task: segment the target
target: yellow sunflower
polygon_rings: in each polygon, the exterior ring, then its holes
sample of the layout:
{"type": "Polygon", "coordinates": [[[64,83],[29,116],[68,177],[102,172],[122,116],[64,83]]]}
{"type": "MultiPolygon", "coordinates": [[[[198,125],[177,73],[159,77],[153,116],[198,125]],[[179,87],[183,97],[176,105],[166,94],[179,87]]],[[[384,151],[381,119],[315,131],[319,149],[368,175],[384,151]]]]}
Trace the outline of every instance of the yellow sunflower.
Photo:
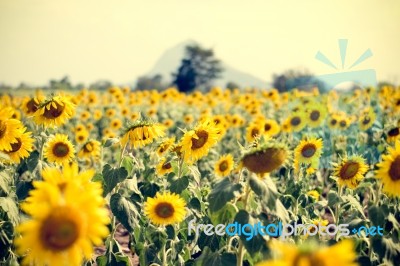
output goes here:
{"type": "Polygon", "coordinates": [[[60,95],[51,98],[42,102],[37,110],[34,114],[34,121],[39,125],[43,124],[43,125],[52,127],[54,126],[58,126],[63,124],[74,115],[75,111],[75,106],[68,97],[60,95]]]}
{"type": "Polygon", "coordinates": [[[287,122],[290,126],[290,130],[296,132],[301,131],[306,125],[306,120],[305,115],[302,111],[298,111],[287,118],[287,122]]]}
{"type": "Polygon", "coordinates": [[[319,127],[324,121],[327,115],[327,111],[325,106],[319,105],[313,105],[312,107],[307,109],[307,114],[306,112],[307,120],[307,125],[309,125],[311,127],[319,127]]]}
{"type": "Polygon", "coordinates": [[[18,120],[10,118],[12,115],[12,110],[7,108],[2,108],[0,105],[0,150],[5,151],[9,151],[13,149],[11,145],[18,142],[17,138],[21,136],[23,127],[22,123],[18,120]]]}
{"type": "Polygon", "coordinates": [[[270,246],[273,252],[278,257],[275,259],[262,262],[257,264],[257,266],[310,266],[322,265],[327,266],[355,266],[359,265],[356,261],[357,255],[355,251],[353,242],[349,239],[345,239],[331,246],[320,248],[318,244],[314,243],[307,243],[302,246],[298,247],[292,244],[276,240],[273,240],[270,246]]]}
{"type": "Polygon", "coordinates": [[[151,143],[157,138],[165,136],[165,127],[161,124],[155,123],[148,121],[141,121],[139,120],[128,126],[121,140],[122,147],[129,143],[130,147],[141,147],[151,143]]]}
{"type": "Polygon", "coordinates": [[[304,139],[299,143],[294,152],[295,157],[295,161],[294,163],[297,173],[299,169],[301,163],[309,165],[314,169],[317,169],[319,164],[319,159],[322,153],[323,146],[323,142],[322,139],[310,138],[308,139],[304,139]]]}
{"type": "Polygon", "coordinates": [[[280,131],[280,127],[278,123],[275,120],[271,119],[265,119],[262,123],[264,130],[263,129],[264,134],[265,134],[272,137],[278,135],[280,131]]]}
{"type": "Polygon", "coordinates": [[[391,129],[387,131],[387,142],[392,143],[396,141],[398,138],[399,140],[400,134],[400,127],[395,127],[391,128],[391,129]]]}
{"type": "Polygon", "coordinates": [[[230,154],[229,154],[222,156],[216,163],[214,169],[216,175],[220,177],[224,177],[228,175],[232,171],[234,164],[233,156],[230,154]]]}
{"type": "Polygon", "coordinates": [[[184,133],[180,143],[181,151],[184,155],[184,160],[189,163],[196,161],[208,154],[210,148],[215,145],[218,141],[220,137],[220,129],[214,125],[209,120],[197,125],[194,129],[193,129],[184,133]]]}
{"type": "Polygon", "coordinates": [[[365,159],[357,155],[353,155],[348,157],[344,157],[339,163],[333,163],[334,168],[334,172],[333,174],[337,179],[339,186],[346,186],[352,189],[354,189],[358,186],[359,182],[363,179],[365,174],[369,168],[367,164],[365,163],[365,159]]]}
{"type": "Polygon", "coordinates": [[[335,114],[331,114],[328,120],[327,119],[327,124],[330,129],[336,129],[340,126],[339,125],[340,116],[339,116],[335,114]]]}
{"type": "Polygon", "coordinates": [[[256,147],[252,148],[247,152],[243,155],[240,161],[239,169],[243,167],[247,168],[249,171],[254,173],[261,177],[273,171],[278,169],[285,164],[288,160],[290,155],[289,151],[285,145],[270,139],[256,147]]]}
{"type": "Polygon", "coordinates": [[[44,97],[40,95],[38,97],[34,97],[32,98],[28,97],[23,100],[21,108],[26,115],[32,115],[36,112],[40,105],[40,104],[44,99],[44,97]]]}
{"type": "Polygon", "coordinates": [[[107,226],[110,222],[108,211],[105,207],[105,200],[102,196],[101,184],[90,181],[94,174],[93,169],[79,173],[77,164],[65,164],[63,171],[56,168],[45,168],[42,173],[44,181],[37,181],[33,182],[35,189],[31,191],[29,196],[21,207],[31,218],[17,227],[20,237],[16,237],[15,242],[18,254],[23,255],[23,263],[27,265],[82,265],[84,259],[90,259],[93,255],[93,245],[101,245],[104,239],[109,233],[107,226]]]}
{"type": "Polygon", "coordinates": [[[118,118],[116,118],[112,120],[110,124],[110,125],[113,130],[117,130],[121,128],[122,127],[122,123],[120,119],[118,118]]]}
{"type": "Polygon", "coordinates": [[[78,157],[81,158],[92,158],[97,159],[100,157],[101,149],[101,145],[99,141],[95,140],[90,140],[84,144],[78,153],[78,157]]]}
{"type": "Polygon", "coordinates": [[[75,134],[75,139],[78,144],[81,144],[88,140],[89,135],[89,132],[85,129],[80,131],[75,134]]]}
{"type": "Polygon", "coordinates": [[[186,204],[184,200],[178,195],[168,192],[161,193],[157,193],[155,197],[153,198],[148,197],[144,207],[144,213],[150,220],[154,224],[161,226],[179,223],[184,220],[186,214],[186,210],[185,208],[186,204]]]}
{"type": "Polygon", "coordinates": [[[319,192],[316,190],[310,190],[312,191],[308,191],[306,194],[311,197],[316,201],[318,201],[320,196],[319,192]]]}
{"type": "Polygon", "coordinates": [[[358,119],[360,129],[364,131],[368,130],[373,124],[376,118],[376,115],[373,109],[372,108],[368,108],[370,109],[365,110],[359,118],[359,121],[358,119]]]}
{"type": "Polygon", "coordinates": [[[390,196],[395,197],[400,197],[400,140],[396,140],[395,147],[388,147],[388,154],[382,156],[382,162],[378,163],[377,165],[379,168],[375,173],[376,178],[381,179],[383,186],[383,191],[390,196]]]}
{"type": "Polygon", "coordinates": [[[156,168],[156,172],[158,176],[163,176],[167,174],[172,172],[173,170],[171,163],[166,161],[166,158],[162,158],[158,164],[157,164],[156,168]]]}
{"type": "Polygon", "coordinates": [[[173,137],[165,140],[158,146],[157,151],[157,155],[161,157],[162,156],[170,149],[175,142],[175,137],[173,137]]]}
{"type": "Polygon", "coordinates": [[[246,140],[251,143],[252,142],[254,141],[262,135],[264,134],[264,127],[258,123],[251,123],[246,129],[246,140]]]}
{"type": "Polygon", "coordinates": [[[68,136],[63,134],[57,134],[53,137],[45,144],[44,153],[45,158],[50,162],[59,163],[57,164],[62,164],[65,162],[71,161],[75,156],[75,150],[72,144],[68,139],[68,136]]]}
{"type": "Polygon", "coordinates": [[[11,160],[15,163],[20,163],[20,160],[28,157],[33,148],[34,139],[31,136],[32,132],[25,132],[26,128],[21,129],[22,134],[18,137],[16,138],[17,142],[11,144],[12,149],[8,151],[3,150],[3,152],[9,156],[10,160],[11,160]]]}

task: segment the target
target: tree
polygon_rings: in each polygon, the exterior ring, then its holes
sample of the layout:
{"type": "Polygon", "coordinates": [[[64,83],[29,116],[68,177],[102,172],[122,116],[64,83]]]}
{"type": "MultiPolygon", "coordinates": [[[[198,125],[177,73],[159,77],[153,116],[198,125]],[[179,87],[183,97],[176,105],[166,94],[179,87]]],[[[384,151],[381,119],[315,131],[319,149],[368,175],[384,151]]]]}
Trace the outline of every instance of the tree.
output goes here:
{"type": "Polygon", "coordinates": [[[139,77],[136,84],[136,89],[139,90],[150,90],[154,89],[159,90],[165,89],[167,87],[166,84],[163,84],[162,79],[162,75],[158,74],[157,74],[152,77],[144,76],[139,77]]]}
{"type": "Polygon", "coordinates": [[[306,70],[301,71],[292,69],[285,72],[281,74],[273,76],[273,87],[277,89],[280,92],[284,92],[289,91],[296,88],[303,90],[310,90],[315,87],[318,87],[322,91],[326,90],[324,83],[317,79],[314,75],[310,73],[306,70]]]}
{"type": "Polygon", "coordinates": [[[177,72],[172,74],[173,78],[173,83],[177,86],[179,90],[183,92],[187,92],[191,91],[196,88],[207,87],[211,85],[213,80],[218,79],[223,70],[219,60],[215,58],[212,49],[204,49],[197,45],[187,45],[185,51],[185,56],[182,60],[177,72]]]}

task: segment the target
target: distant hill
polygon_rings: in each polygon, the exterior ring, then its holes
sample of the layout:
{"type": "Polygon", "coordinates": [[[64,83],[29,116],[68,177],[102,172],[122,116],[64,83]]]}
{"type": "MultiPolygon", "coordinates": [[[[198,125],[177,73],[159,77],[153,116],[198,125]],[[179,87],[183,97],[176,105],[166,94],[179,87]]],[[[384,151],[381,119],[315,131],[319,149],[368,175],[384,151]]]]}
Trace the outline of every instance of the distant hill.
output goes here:
{"type": "MultiPolygon", "coordinates": [[[[149,72],[144,75],[149,76],[153,76],[157,74],[161,74],[164,81],[171,82],[171,73],[175,72],[179,66],[182,59],[185,51],[185,47],[190,44],[194,44],[198,43],[192,40],[188,40],[177,45],[165,51],[155,64],[153,68],[149,72]]],[[[243,87],[252,86],[263,88],[269,87],[267,82],[261,79],[230,66],[224,63],[222,58],[221,58],[216,54],[216,58],[220,60],[224,71],[221,78],[217,80],[213,83],[218,86],[225,87],[228,82],[234,82],[243,87]]]]}

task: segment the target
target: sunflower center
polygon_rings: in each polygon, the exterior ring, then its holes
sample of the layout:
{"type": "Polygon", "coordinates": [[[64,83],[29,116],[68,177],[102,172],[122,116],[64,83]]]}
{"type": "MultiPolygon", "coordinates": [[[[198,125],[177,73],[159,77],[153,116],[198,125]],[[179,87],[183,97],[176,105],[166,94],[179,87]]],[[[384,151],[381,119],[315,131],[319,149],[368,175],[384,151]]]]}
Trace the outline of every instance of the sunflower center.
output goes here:
{"type": "Polygon", "coordinates": [[[65,107],[56,102],[52,102],[51,104],[50,102],[50,107],[48,110],[47,107],[44,107],[44,111],[43,116],[48,119],[54,119],[60,116],[63,112],[65,108],[65,107]],[[55,103],[56,107],[54,107],[54,105],[55,103]]]}
{"type": "Polygon", "coordinates": [[[7,127],[5,123],[4,122],[0,120],[0,140],[5,135],[7,127]]]}
{"type": "Polygon", "coordinates": [[[219,166],[219,170],[223,172],[227,170],[229,166],[229,165],[227,161],[224,161],[220,163],[219,166]]]}
{"type": "Polygon", "coordinates": [[[273,148],[268,148],[263,151],[252,154],[246,155],[242,160],[245,167],[252,172],[257,173],[268,173],[278,168],[283,164],[286,159],[287,155],[286,150],[278,148],[271,147],[273,148]]]}
{"type": "Polygon", "coordinates": [[[400,180],[400,156],[397,156],[393,162],[391,164],[389,171],[389,175],[393,182],[394,180],[395,182],[400,180]]]}
{"type": "Polygon", "coordinates": [[[35,99],[31,99],[27,102],[26,106],[29,114],[32,113],[36,112],[38,108],[38,106],[34,100],[35,99]]]}
{"type": "Polygon", "coordinates": [[[58,252],[65,250],[71,247],[76,241],[79,237],[79,226],[75,220],[71,217],[66,216],[67,210],[63,208],[54,211],[44,220],[40,230],[40,239],[43,246],[47,249],[58,252]]]}
{"type": "Polygon", "coordinates": [[[325,266],[325,263],[320,259],[315,256],[315,255],[307,253],[301,254],[300,252],[295,258],[292,265],[295,266],[306,265],[321,266],[325,266]]]}
{"type": "Polygon", "coordinates": [[[167,170],[172,168],[172,166],[170,162],[168,162],[164,164],[163,163],[162,168],[167,170]]]}
{"type": "Polygon", "coordinates": [[[320,116],[320,112],[317,110],[313,110],[310,115],[310,119],[313,121],[317,121],[318,120],[320,116]]]}
{"type": "Polygon", "coordinates": [[[296,126],[300,124],[301,123],[301,119],[298,117],[293,117],[290,121],[290,122],[292,126],[296,126]]]}
{"type": "Polygon", "coordinates": [[[359,163],[352,161],[348,161],[350,162],[346,162],[345,165],[342,166],[340,170],[340,178],[345,180],[353,178],[357,173],[359,169],[359,163]]]}
{"type": "Polygon", "coordinates": [[[332,124],[330,125],[334,125],[332,126],[336,125],[337,121],[336,119],[332,119],[330,123],[332,124]]]}
{"type": "Polygon", "coordinates": [[[393,137],[398,136],[400,134],[400,130],[397,126],[396,128],[394,128],[388,131],[388,136],[393,137]]]}
{"type": "Polygon", "coordinates": [[[162,218],[168,218],[173,216],[174,212],[174,208],[171,204],[166,202],[162,202],[157,205],[155,209],[155,213],[158,214],[156,215],[162,218]]]}
{"type": "Polygon", "coordinates": [[[69,152],[69,148],[67,144],[60,142],[59,142],[55,144],[52,150],[54,155],[58,157],[62,157],[66,156],[69,152]]]}
{"type": "Polygon", "coordinates": [[[315,153],[317,149],[315,145],[310,143],[306,144],[302,149],[301,152],[302,156],[308,158],[312,157],[315,153]]]}
{"type": "Polygon", "coordinates": [[[255,129],[252,129],[251,134],[252,137],[255,137],[259,135],[259,130],[257,128],[253,128],[255,129]]]}
{"type": "Polygon", "coordinates": [[[196,134],[198,138],[199,139],[192,138],[192,149],[198,149],[203,147],[207,141],[209,136],[207,132],[203,130],[198,130],[197,132],[196,130],[196,134]]]}
{"type": "Polygon", "coordinates": [[[267,131],[269,131],[271,129],[271,125],[267,123],[264,125],[264,130],[267,131]]]}
{"type": "Polygon", "coordinates": [[[366,125],[372,120],[367,116],[365,117],[364,118],[362,123],[365,125],[366,125]]]}
{"type": "Polygon", "coordinates": [[[20,138],[16,138],[17,142],[15,143],[10,144],[12,149],[6,153],[10,153],[17,152],[22,146],[22,142],[20,138]]]}
{"type": "Polygon", "coordinates": [[[340,123],[341,128],[342,127],[345,127],[347,123],[345,122],[347,121],[342,120],[340,123]]]}

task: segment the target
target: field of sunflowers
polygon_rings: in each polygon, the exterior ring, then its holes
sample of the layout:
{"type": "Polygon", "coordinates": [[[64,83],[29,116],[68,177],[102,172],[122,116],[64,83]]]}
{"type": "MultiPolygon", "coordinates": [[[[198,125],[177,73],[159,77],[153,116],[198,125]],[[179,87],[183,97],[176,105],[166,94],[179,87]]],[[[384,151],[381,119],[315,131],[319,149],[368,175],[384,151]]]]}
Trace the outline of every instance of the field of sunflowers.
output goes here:
{"type": "Polygon", "coordinates": [[[282,93],[274,90],[212,88],[209,92],[181,93],[173,88],[162,91],[140,91],[114,86],[105,91],[83,89],[77,92],[45,91],[0,94],[0,265],[216,265],[301,266],[400,265],[400,87],[384,86],[377,88],[370,87],[351,91],[320,93],[317,88],[308,92],[298,90],[282,93]],[[270,234],[253,233],[251,226],[232,234],[217,229],[229,224],[242,225],[296,224],[311,225],[311,231],[301,227],[290,236],[274,231],[270,234]],[[346,225],[349,233],[345,235],[328,231],[340,224],[346,225]]]}

